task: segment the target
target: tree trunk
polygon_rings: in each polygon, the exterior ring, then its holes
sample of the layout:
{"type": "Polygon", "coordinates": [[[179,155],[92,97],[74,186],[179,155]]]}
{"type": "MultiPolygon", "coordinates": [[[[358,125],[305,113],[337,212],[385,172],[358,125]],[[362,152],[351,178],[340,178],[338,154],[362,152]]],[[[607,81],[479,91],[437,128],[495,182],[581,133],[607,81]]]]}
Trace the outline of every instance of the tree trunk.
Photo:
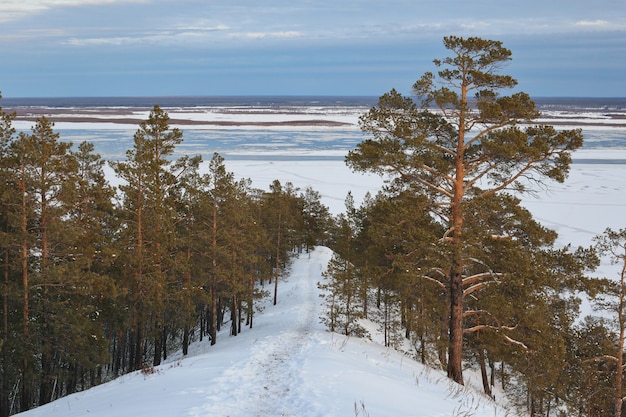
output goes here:
{"type": "Polygon", "coordinates": [[[212,291],[211,298],[211,322],[209,326],[209,330],[210,344],[214,346],[216,342],[216,338],[218,322],[217,317],[218,317],[217,304],[217,297],[214,291],[212,291]]]}
{"type": "Polygon", "coordinates": [[[217,315],[216,330],[219,332],[221,329],[222,324],[224,324],[224,320],[226,308],[225,304],[224,306],[222,297],[218,297],[217,300],[217,315]]]}
{"type": "MultiPolygon", "coordinates": [[[[366,319],[368,318],[368,293],[369,287],[368,282],[366,276],[369,274],[362,274],[361,292],[362,302],[362,306],[363,318],[366,319]]],[[[369,264],[367,258],[365,261],[365,271],[369,271],[369,264]]]]}
{"type": "Polygon", "coordinates": [[[231,336],[236,336],[238,335],[237,316],[238,318],[237,307],[237,298],[235,294],[233,294],[231,302],[231,336]]]}
{"type": "Polygon", "coordinates": [[[389,348],[390,344],[390,320],[389,305],[389,301],[387,295],[387,293],[385,293],[384,300],[385,307],[384,308],[384,346],[389,348]]]}
{"type": "MultiPolygon", "coordinates": [[[[52,366],[51,362],[52,360],[49,353],[44,351],[45,352],[41,352],[40,358],[41,372],[40,378],[39,401],[39,405],[43,405],[49,403],[52,399],[52,395],[50,383],[51,383],[52,376],[51,372],[52,366]]],[[[46,348],[43,349],[47,350],[46,348]]]]}
{"type": "Polygon", "coordinates": [[[3,274],[4,278],[3,293],[3,324],[2,339],[4,342],[1,347],[1,359],[2,367],[1,371],[3,375],[0,384],[0,417],[7,417],[9,414],[9,403],[10,391],[8,379],[10,374],[6,369],[8,357],[7,353],[8,329],[8,308],[9,268],[9,250],[8,245],[5,249],[3,274]]]}
{"type": "Polygon", "coordinates": [[[137,328],[135,346],[134,345],[135,350],[134,357],[135,361],[134,366],[134,370],[139,370],[143,368],[144,363],[143,365],[144,345],[145,343],[143,333],[142,325],[138,323],[137,328]]]}
{"type": "Polygon", "coordinates": [[[620,351],[618,352],[617,359],[615,390],[615,417],[621,417],[622,415],[623,395],[622,397],[623,375],[623,357],[624,335],[624,326],[623,321],[620,327],[620,351]]]}
{"type": "Polygon", "coordinates": [[[208,307],[204,306],[201,311],[200,314],[200,328],[199,341],[202,342],[206,331],[206,324],[208,324],[208,307]]]}
{"type": "Polygon", "coordinates": [[[159,328],[155,329],[154,342],[154,347],[153,366],[158,366],[161,364],[162,346],[161,333],[159,328]]]}
{"type": "Polygon", "coordinates": [[[478,348],[478,357],[480,365],[482,381],[484,391],[487,396],[492,397],[492,393],[487,371],[485,359],[485,353],[483,348],[478,348]]]}
{"type": "Polygon", "coordinates": [[[111,365],[113,376],[115,377],[119,375],[122,360],[122,356],[124,352],[123,334],[120,331],[117,336],[113,336],[112,340],[111,365]]]}
{"type": "MultiPolygon", "coordinates": [[[[183,329],[183,337],[182,346],[183,354],[185,357],[188,353],[189,341],[190,325],[192,313],[191,309],[188,303],[184,314],[185,319],[183,329]]],[[[190,270],[191,264],[191,245],[188,245],[187,248],[186,260],[188,269],[183,276],[183,288],[191,288],[191,274],[190,270]]]]}
{"type": "Polygon", "coordinates": [[[441,302],[445,305],[446,309],[444,313],[440,318],[439,340],[438,349],[438,354],[439,360],[443,369],[447,369],[447,358],[446,345],[444,345],[444,341],[450,342],[447,340],[449,337],[449,303],[445,296],[439,297],[445,299],[441,302]]]}
{"type": "Polygon", "coordinates": [[[451,269],[450,276],[450,311],[449,334],[448,359],[448,364],[447,373],[449,378],[462,385],[464,384],[463,378],[462,367],[463,333],[463,293],[461,272],[459,267],[456,266],[451,269]]]}
{"type": "Polygon", "coordinates": [[[618,311],[619,331],[619,339],[618,350],[616,353],[617,362],[616,370],[615,393],[615,417],[622,417],[623,397],[623,364],[624,346],[626,335],[626,324],[624,314],[624,309],[626,302],[625,290],[626,288],[626,254],[625,252],[622,261],[621,280],[618,311]]]}
{"type": "Polygon", "coordinates": [[[237,329],[237,333],[241,333],[242,327],[241,322],[242,324],[242,310],[243,306],[241,298],[239,298],[238,301],[238,314],[237,329]]]}
{"type": "Polygon", "coordinates": [[[277,242],[276,254],[275,277],[275,279],[273,305],[277,305],[277,292],[279,272],[280,258],[281,231],[281,214],[279,211],[278,221],[277,242]]]}
{"type": "Polygon", "coordinates": [[[455,167],[452,197],[450,201],[450,224],[452,252],[451,267],[449,279],[450,313],[448,360],[448,377],[460,384],[464,385],[462,369],[464,296],[463,281],[463,202],[465,191],[465,146],[467,91],[466,80],[463,80],[461,87],[461,105],[459,109],[458,124],[458,140],[454,154],[455,162],[455,167]]]}
{"type": "MultiPolygon", "coordinates": [[[[30,350],[29,323],[29,284],[28,261],[28,250],[29,250],[27,238],[28,231],[27,222],[27,202],[26,185],[23,180],[19,182],[22,197],[21,206],[21,230],[22,238],[20,247],[21,253],[22,284],[23,288],[23,301],[22,312],[23,326],[22,330],[23,336],[23,342],[27,345],[23,352],[22,373],[21,405],[20,410],[25,411],[31,408],[30,387],[28,382],[29,376],[29,370],[28,351],[30,350]]],[[[21,165],[22,175],[25,168],[23,164],[21,165]]]]}
{"type": "Polygon", "coordinates": [[[246,324],[252,329],[253,323],[254,301],[254,270],[252,267],[250,273],[249,286],[248,299],[246,324]]]}
{"type": "Polygon", "coordinates": [[[167,360],[167,342],[168,330],[166,325],[165,324],[162,328],[162,340],[161,338],[162,344],[162,360],[167,360]]]}
{"type": "Polygon", "coordinates": [[[183,335],[182,348],[183,354],[185,357],[188,353],[189,341],[189,334],[190,330],[188,325],[185,325],[183,331],[183,335]]]}

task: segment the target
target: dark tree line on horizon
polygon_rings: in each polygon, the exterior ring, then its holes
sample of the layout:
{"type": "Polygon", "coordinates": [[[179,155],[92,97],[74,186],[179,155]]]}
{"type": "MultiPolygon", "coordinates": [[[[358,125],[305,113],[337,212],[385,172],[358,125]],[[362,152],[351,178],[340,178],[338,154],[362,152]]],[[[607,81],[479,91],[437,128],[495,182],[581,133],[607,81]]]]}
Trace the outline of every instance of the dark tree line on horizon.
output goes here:
{"type": "Polygon", "coordinates": [[[260,297],[276,299],[281,277],[294,253],[325,244],[335,251],[320,285],[325,313],[322,320],[332,332],[368,337],[360,322],[363,318],[379,323],[386,346],[410,346],[409,353],[424,364],[444,370],[451,380],[464,385],[464,369],[476,370],[489,397],[497,386],[534,416],[622,416],[623,348],[626,330],[626,269],[622,270],[621,281],[588,278],[601,253],[626,266],[626,230],[608,230],[588,248],[555,247],[556,232],[541,226],[521,204],[517,194],[567,178],[572,152],[583,145],[581,130],[558,131],[550,126],[532,124],[539,114],[533,101],[523,92],[501,95],[518,82],[498,71],[510,60],[511,52],[496,41],[448,36],[443,43],[452,56],[434,62],[438,73],[426,73],[414,85],[415,97],[405,97],[393,89],[359,119],[367,138],[346,156],[351,169],[386,175],[386,187],[357,207],[348,193],[345,212],[332,218],[314,189],[299,190],[276,179],[266,191],[253,188],[249,179],[235,179],[219,154],[204,162],[198,157],[173,158],[175,148],[183,142],[183,132],[169,127],[169,115],[156,105],[139,127],[124,160],[110,164],[121,184],[113,188],[103,174],[104,162],[90,143],[64,143],[48,119],[38,118],[30,134],[14,132],[11,115],[0,110],[0,250],[2,275],[0,417],[10,416],[133,371],[151,372],[176,349],[186,355],[191,342],[218,344],[222,327],[233,337],[252,325],[260,297]],[[588,294],[611,316],[579,318],[580,292],[588,294]]]}

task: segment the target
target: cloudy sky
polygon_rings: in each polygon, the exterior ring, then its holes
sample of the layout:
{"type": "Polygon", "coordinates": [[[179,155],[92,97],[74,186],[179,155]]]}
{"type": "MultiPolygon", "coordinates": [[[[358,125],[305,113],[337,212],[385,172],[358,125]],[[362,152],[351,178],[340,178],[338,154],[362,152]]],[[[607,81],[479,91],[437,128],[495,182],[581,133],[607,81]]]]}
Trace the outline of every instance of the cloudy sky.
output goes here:
{"type": "Polygon", "coordinates": [[[502,41],[513,53],[513,59],[504,71],[519,79],[519,89],[536,96],[626,96],[626,0],[445,0],[0,0],[0,90],[5,97],[213,95],[379,95],[394,87],[405,93],[423,72],[433,70],[432,59],[448,56],[441,39],[446,35],[475,36],[502,41]]]}

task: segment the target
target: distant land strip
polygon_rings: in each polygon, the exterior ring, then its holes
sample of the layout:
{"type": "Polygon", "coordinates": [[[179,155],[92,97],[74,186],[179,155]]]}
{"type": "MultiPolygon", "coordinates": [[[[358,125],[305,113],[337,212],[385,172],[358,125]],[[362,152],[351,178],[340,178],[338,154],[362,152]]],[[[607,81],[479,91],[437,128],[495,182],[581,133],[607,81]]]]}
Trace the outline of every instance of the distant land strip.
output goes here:
{"type": "MultiPolygon", "coordinates": [[[[352,126],[355,124],[331,120],[318,119],[308,120],[262,121],[248,121],[200,120],[180,119],[173,118],[168,121],[173,125],[180,125],[197,126],[201,125],[214,126],[261,126],[265,127],[280,126],[324,126],[331,127],[352,126]]],[[[16,120],[34,122],[42,115],[46,116],[51,122],[88,123],[106,123],[138,125],[146,119],[117,117],[68,117],[42,114],[36,116],[32,114],[26,115],[20,115],[18,112],[16,120]]],[[[597,122],[574,120],[553,119],[548,123],[558,126],[605,127],[626,127],[626,123],[604,122],[597,122]]],[[[532,125],[537,123],[522,123],[519,124],[525,124],[532,125]]]]}
{"type": "MultiPolygon", "coordinates": [[[[149,108],[111,108],[103,107],[75,108],[18,107],[4,109],[8,113],[16,112],[16,120],[34,122],[41,116],[45,116],[52,122],[87,123],[110,123],[128,125],[137,125],[146,120],[136,117],[127,117],[138,111],[147,111],[149,108]]],[[[356,126],[354,123],[323,119],[286,120],[280,121],[273,120],[257,121],[233,120],[193,120],[185,118],[170,118],[170,124],[185,126],[197,126],[252,127],[256,126],[265,127],[282,126],[307,127],[341,127],[356,126]]],[[[557,126],[586,127],[607,127],[626,128],[626,113],[610,112],[605,115],[609,118],[604,121],[570,119],[552,115],[541,115],[542,121],[528,123],[520,122],[521,125],[530,125],[547,123],[557,126]]],[[[214,112],[223,115],[280,115],[290,117],[296,117],[305,113],[300,111],[272,112],[262,109],[220,109],[214,112]]],[[[192,109],[190,113],[198,113],[198,110],[192,109]]]]}
{"type": "MultiPolygon", "coordinates": [[[[353,126],[351,123],[327,120],[320,119],[318,120],[299,120],[277,121],[209,121],[182,119],[169,119],[169,125],[186,125],[191,126],[195,125],[222,126],[261,126],[265,127],[280,126],[326,126],[330,127],[353,126]]],[[[87,117],[53,117],[46,116],[51,122],[90,123],[106,123],[138,125],[146,120],[142,119],[124,118],[109,118],[87,117]]],[[[26,117],[17,117],[16,120],[35,122],[38,117],[28,116],[26,117]]]]}

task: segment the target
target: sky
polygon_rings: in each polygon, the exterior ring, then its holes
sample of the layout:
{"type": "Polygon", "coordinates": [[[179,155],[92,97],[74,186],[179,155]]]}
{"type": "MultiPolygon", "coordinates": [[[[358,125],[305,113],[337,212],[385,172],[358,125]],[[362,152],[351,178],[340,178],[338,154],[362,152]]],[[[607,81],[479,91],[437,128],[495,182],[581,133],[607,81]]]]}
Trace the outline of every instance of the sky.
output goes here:
{"type": "Polygon", "coordinates": [[[34,0],[0,0],[0,90],[4,97],[164,96],[225,95],[330,95],[379,96],[393,88],[409,94],[412,85],[424,72],[436,70],[431,60],[448,56],[442,41],[444,36],[474,36],[502,41],[512,52],[512,60],[503,71],[520,81],[517,89],[538,97],[626,97],[626,0],[527,0],[523,2],[504,0],[419,0],[34,0]]]}

